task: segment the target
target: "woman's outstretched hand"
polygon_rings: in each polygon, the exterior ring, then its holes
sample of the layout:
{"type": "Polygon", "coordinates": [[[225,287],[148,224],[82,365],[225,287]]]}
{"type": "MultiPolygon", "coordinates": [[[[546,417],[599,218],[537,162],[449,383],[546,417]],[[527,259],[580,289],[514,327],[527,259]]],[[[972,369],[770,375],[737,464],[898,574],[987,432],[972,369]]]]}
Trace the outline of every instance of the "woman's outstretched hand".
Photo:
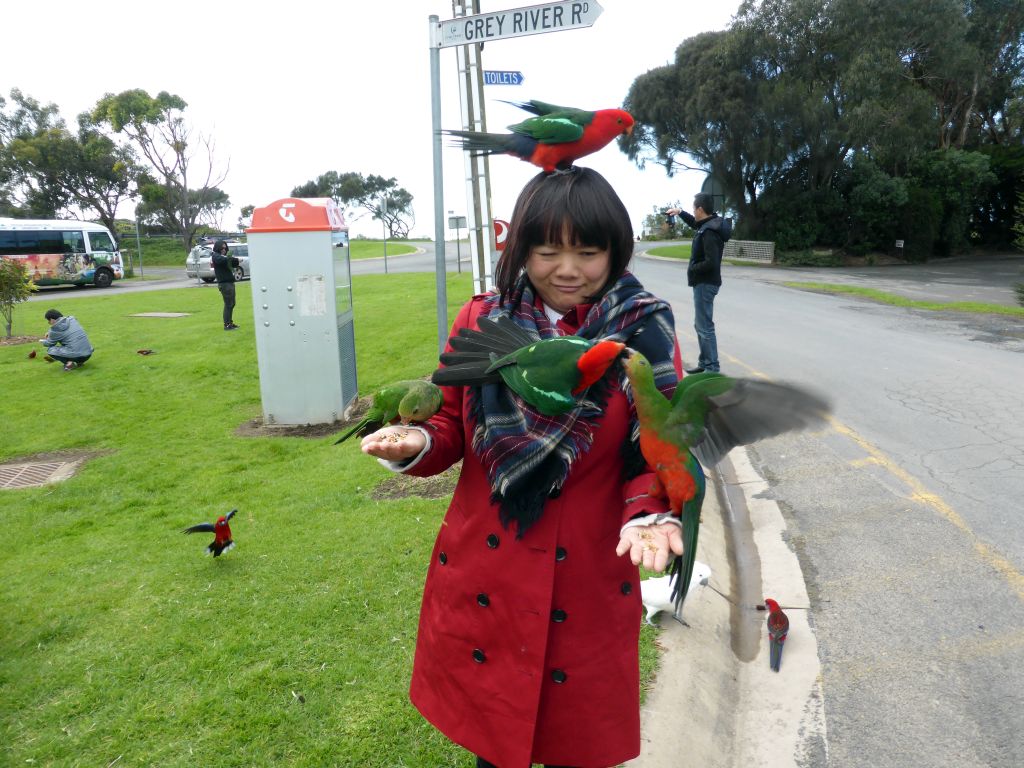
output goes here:
{"type": "Polygon", "coordinates": [[[620,557],[628,552],[634,565],[642,565],[648,571],[663,572],[667,566],[670,554],[682,555],[684,550],[683,541],[680,527],[673,523],[668,522],[655,525],[640,525],[626,528],[622,533],[615,553],[620,557]]]}
{"type": "Polygon", "coordinates": [[[389,461],[400,462],[417,456],[426,446],[426,436],[419,430],[398,425],[385,427],[364,437],[361,442],[361,449],[363,453],[389,461]]]}

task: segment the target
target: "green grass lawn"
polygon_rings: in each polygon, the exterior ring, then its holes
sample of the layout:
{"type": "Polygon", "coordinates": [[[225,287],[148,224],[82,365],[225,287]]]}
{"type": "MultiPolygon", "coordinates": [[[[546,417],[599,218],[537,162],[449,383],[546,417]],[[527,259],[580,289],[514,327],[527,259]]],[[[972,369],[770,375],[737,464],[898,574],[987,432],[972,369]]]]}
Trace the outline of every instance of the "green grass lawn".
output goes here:
{"type": "Polygon", "coordinates": [[[648,255],[688,260],[691,252],[691,242],[682,244],[652,248],[647,250],[648,255]]]}
{"type": "MultiPolygon", "coordinates": [[[[421,590],[430,550],[449,498],[375,499],[374,488],[394,476],[360,453],[354,441],[335,447],[327,438],[237,436],[236,428],[261,415],[250,290],[239,290],[235,317],[243,329],[229,334],[220,329],[221,302],[216,290],[185,289],[80,298],[67,307],[86,327],[98,352],[82,369],[65,374],[56,365],[26,358],[30,345],[0,347],[4,418],[0,460],[56,451],[96,452],[75,478],[39,489],[0,490],[0,764],[15,766],[465,766],[469,758],[420,719],[407,698],[421,590]],[[211,535],[182,536],[183,527],[214,519],[233,507],[240,510],[232,522],[237,548],[216,560],[203,554],[211,535]],[[189,317],[170,319],[129,317],[140,311],[188,312],[189,317]]],[[[437,351],[433,274],[358,276],[354,283],[358,373],[361,394],[394,380],[423,376],[436,366],[437,351]]],[[[449,277],[450,319],[471,289],[469,276],[449,277]]],[[[645,680],[655,664],[654,631],[644,627],[642,657],[645,680]]]]}
{"type": "Polygon", "coordinates": [[[891,305],[935,311],[954,311],[984,314],[988,313],[1020,317],[1024,317],[1024,307],[1016,307],[980,302],[945,302],[917,300],[875,289],[856,286],[813,282],[784,282],[786,286],[802,289],[829,293],[854,295],[891,305]]]}

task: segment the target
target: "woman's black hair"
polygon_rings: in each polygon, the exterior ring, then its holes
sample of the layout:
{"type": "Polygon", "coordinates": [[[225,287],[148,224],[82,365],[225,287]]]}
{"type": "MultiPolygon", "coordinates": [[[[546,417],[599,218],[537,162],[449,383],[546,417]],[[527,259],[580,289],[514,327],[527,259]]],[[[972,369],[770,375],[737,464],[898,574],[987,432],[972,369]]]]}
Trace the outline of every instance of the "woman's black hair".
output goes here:
{"type": "Polygon", "coordinates": [[[227,241],[220,239],[222,240],[217,240],[214,246],[214,252],[219,254],[223,252],[223,251],[227,246],[227,241]]]}
{"type": "Polygon", "coordinates": [[[610,270],[608,279],[597,295],[587,298],[595,300],[620,278],[625,271],[633,254],[634,243],[632,227],[628,213],[620,198],[604,177],[590,168],[573,167],[569,172],[539,173],[523,188],[514,207],[505,248],[496,266],[495,283],[503,300],[510,294],[525,267],[531,248],[548,243],[561,243],[566,236],[570,239],[569,245],[586,245],[610,250],[610,270]]]}

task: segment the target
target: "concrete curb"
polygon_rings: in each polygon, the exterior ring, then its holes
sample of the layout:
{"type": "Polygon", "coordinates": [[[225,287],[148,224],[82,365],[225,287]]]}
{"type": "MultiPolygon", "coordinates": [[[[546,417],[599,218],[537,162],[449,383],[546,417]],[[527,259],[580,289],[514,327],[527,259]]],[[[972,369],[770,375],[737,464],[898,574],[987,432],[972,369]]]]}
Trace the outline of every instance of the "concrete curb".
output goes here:
{"type": "Polygon", "coordinates": [[[752,468],[745,449],[735,449],[711,476],[715,485],[705,500],[697,559],[710,565],[713,572],[708,585],[691,592],[683,612],[686,627],[662,612],[659,644],[664,648],[655,680],[642,710],[641,756],[626,764],[629,768],[677,768],[683,764],[708,768],[747,765],[774,767],[824,764],[826,744],[821,674],[816,641],[809,624],[809,601],[798,559],[786,540],[786,524],[776,503],[766,497],[769,486],[752,468]],[[779,674],[769,670],[766,614],[755,607],[767,595],[794,609],[787,610],[791,625],[779,674]]]}

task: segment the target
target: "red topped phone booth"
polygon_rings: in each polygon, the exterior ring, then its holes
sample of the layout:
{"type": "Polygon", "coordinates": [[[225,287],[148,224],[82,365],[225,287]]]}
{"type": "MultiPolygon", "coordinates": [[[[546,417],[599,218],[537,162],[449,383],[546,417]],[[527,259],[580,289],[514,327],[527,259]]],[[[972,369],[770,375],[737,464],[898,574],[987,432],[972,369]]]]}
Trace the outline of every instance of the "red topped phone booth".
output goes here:
{"type": "Polygon", "coordinates": [[[341,208],[329,198],[283,198],[253,211],[252,226],[247,228],[255,333],[265,425],[296,425],[330,423],[342,419],[357,397],[357,386],[348,229],[341,208]]]}

